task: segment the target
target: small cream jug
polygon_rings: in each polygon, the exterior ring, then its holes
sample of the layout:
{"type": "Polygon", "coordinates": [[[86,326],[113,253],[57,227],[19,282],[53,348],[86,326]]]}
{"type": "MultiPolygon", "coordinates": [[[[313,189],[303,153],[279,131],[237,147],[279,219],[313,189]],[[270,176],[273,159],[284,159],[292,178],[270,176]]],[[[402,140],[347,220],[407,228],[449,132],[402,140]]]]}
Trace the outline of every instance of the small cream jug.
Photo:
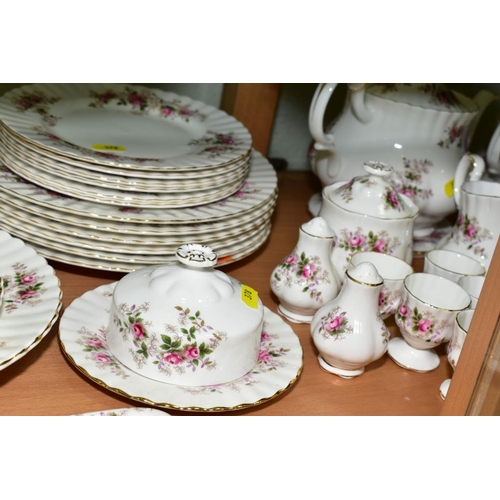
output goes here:
{"type": "MultiPolygon", "coordinates": [[[[458,216],[450,234],[438,243],[439,248],[456,251],[471,256],[481,263],[488,270],[500,233],[500,183],[486,180],[468,181],[462,184],[460,188],[455,190],[455,197],[458,209],[458,216]]],[[[479,162],[483,159],[475,155],[471,155],[479,162]]]]}
{"type": "Polygon", "coordinates": [[[333,266],[330,258],[335,234],[323,217],[316,217],[300,227],[298,241],[293,251],[281,261],[271,274],[270,283],[271,289],[280,301],[278,312],[292,322],[301,323],[310,323],[314,314],[321,306],[335,298],[339,293],[341,286],[339,277],[333,266]]]}
{"type": "Polygon", "coordinates": [[[318,359],[320,366],[325,370],[344,378],[352,378],[363,373],[366,365],[382,357],[387,351],[390,333],[380,315],[378,306],[379,300],[379,294],[383,285],[383,280],[374,265],[369,262],[363,262],[347,270],[344,285],[336,298],[318,310],[314,316],[311,325],[311,332],[313,341],[319,352],[318,359]]]}

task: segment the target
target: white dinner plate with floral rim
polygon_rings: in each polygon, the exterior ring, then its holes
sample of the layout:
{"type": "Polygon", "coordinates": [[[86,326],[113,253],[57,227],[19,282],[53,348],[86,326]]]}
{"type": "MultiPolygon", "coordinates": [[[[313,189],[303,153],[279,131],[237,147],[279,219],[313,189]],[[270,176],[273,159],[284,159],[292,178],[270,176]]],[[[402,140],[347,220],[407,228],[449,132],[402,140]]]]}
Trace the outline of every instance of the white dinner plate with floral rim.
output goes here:
{"type": "Polygon", "coordinates": [[[77,158],[89,163],[99,163],[107,165],[118,165],[122,168],[151,170],[172,169],[190,170],[215,166],[235,160],[246,154],[251,148],[251,136],[247,129],[234,118],[219,109],[174,93],[138,86],[123,84],[86,84],[32,84],[13,89],[0,98],[0,120],[14,132],[40,148],[60,156],[62,161],[65,157],[77,158]]]}
{"type": "MultiPolygon", "coordinates": [[[[155,264],[164,262],[164,257],[169,254],[173,256],[178,248],[183,242],[166,242],[161,246],[142,247],[138,245],[134,247],[124,247],[118,243],[111,247],[98,241],[93,241],[68,237],[64,242],[56,233],[52,233],[48,230],[42,234],[34,227],[25,222],[21,225],[11,218],[1,218],[0,227],[11,234],[22,239],[27,242],[34,243],[59,250],[89,257],[100,256],[107,259],[118,259],[124,262],[136,262],[144,264],[155,264]]],[[[251,226],[246,230],[235,234],[231,237],[213,239],[208,236],[201,238],[197,237],[188,239],[187,243],[196,243],[200,241],[204,244],[210,245],[222,254],[233,253],[252,244],[259,239],[262,234],[267,232],[271,224],[269,218],[261,221],[258,227],[251,226]]]]}
{"type": "Polygon", "coordinates": [[[128,245],[163,245],[168,242],[203,237],[221,238],[227,235],[231,236],[241,230],[245,230],[256,223],[261,224],[263,220],[271,218],[277,203],[277,195],[273,196],[268,202],[254,211],[232,219],[226,219],[219,223],[214,222],[180,225],[155,225],[149,226],[144,224],[138,225],[122,223],[118,227],[93,220],[84,220],[77,217],[66,217],[64,221],[59,219],[52,214],[39,213],[37,205],[21,204],[0,190],[0,212],[7,218],[11,218],[17,222],[21,222],[21,227],[25,224],[36,227],[38,232],[43,235],[48,229],[51,233],[55,232],[64,241],[66,236],[70,234],[72,238],[81,238],[113,244],[128,245]]]}
{"type": "Polygon", "coordinates": [[[251,151],[234,161],[207,169],[198,169],[191,171],[163,170],[157,171],[148,171],[128,169],[122,169],[117,166],[109,166],[97,164],[89,164],[68,158],[62,161],[57,157],[53,157],[38,148],[33,148],[31,144],[11,134],[8,128],[7,129],[0,120],[0,140],[3,146],[15,156],[21,158],[29,164],[33,162],[50,170],[54,169],[57,172],[64,172],[68,175],[75,175],[82,178],[98,179],[105,177],[115,180],[117,185],[123,184],[140,185],[148,186],[163,183],[167,181],[185,183],[197,181],[201,179],[205,181],[214,181],[220,176],[236,170],[249,163],[251,155],[251,151]]]}
{"type": "Polygon", "coordinates": [[[21,203],[25,201],[39,206],[42,214],[45,208],[59,213],[62,221],[67,213],[87,219],[99,219],[107,223],[116,222],[130,222],[136,224],[179,224],[221,221],[227,219],[236,217],[257,209],[268,201],[275,193],[277,189],[277,175],[271,164],[260,153],[253,151],[250,170],[242,188],[226,199],[204,205],[182,208],[145,208],[123,207],[82,200],[51,191],[23,179],[4,166],[0,170],[0,189],[9,196],[15,198],[21,203]]]}
{"type": "MultiPolygon", "coordinates": [[[[89,257],[70,251],[68,252],[41,245],[34,242],[30,242],[31,246],[36,249],[38,253],[48,259],[55,261],[86,268],[123,273],[135,271],[146,265],[153,265],[156,263],[142,263],[135,261],[121,261],[119,256],[114,256],[110,254],[105,255],[101,254],[89,257]]],[[[262,232],[258,234],[254,242],[245,247],[240,248],[236,251],[222,252],[218,258],[217,267],[221,267],[241,260],[249,256],[255,252],[265,243],[269,236],[270,232],[270,226],[262,232]]],[[[155,264],[166,264],[176,262],[175,258],[173,254],[164,256],[163,261],[155,264]]]]}
{"type": "Polygon", "coordinates": [[[59,315],[62,304],[62,293],[59,280],[53,269],[41,255],[21,240],[12,236],[7,232],[0,230],[0,276],[2,280],[4,293],[3,302],[0,308],[0,371],[20,359],[38,345],[49,332],[59,315]]]}
{"type": "Polygon", "coordinates": [[[177,247],[183,244],[208,242],[209,246],[217,246],[221,244],[233,243],[242,237],[246,238],[250,233],[258,229],[271,218],[273,207],[268,208],[265,212],[255,216],[247,222],[243,221],[235,227],[219,229],[215,228],[210,233],[192,231],[181,233],[169,234],[167,229],[161,238],[148,235],[141,235],[133,237],[88,228],[84,226],[79,227],[51,221],[22,210],[11,205],[0,196],[0,213],[4,216],[3,220],[9,228],[13,227],[46,238],[55,238],[64,243],[108,251],[145,254],[164,253],[170,247],[177,247]]]}
{"type": "Polygon", "coordinates": [[[237,410],[262,404],[278,396],[291,388],[300,376],[303,365],[303,351],[298,338],[289,325],[276,314],[265,307],[264,325],[259,356],[259,361],[253,370],[243,377],[229,383],[210,386],[192,387],[172,385],[144,377],[122,365],[109,351],[106,341],[110,308],[115,282],[87,292],[72,302],[65,310],[60,320],[59,337],[62,350],[72,364],[86,376],[104,388],[136,401],[163,408],[186,411],[205,412],[213,412],[237,410]]]}
{"type": "Polygon", "coordinates": [[[149,416],[153,417],[164,416],[172,416],[165,411],[154,408],[132,407],[128,408],[121,408],[106,410],[76,414],[70,416],[89,416],[93,417],[96,416],[100,417],[105,416],[115,416],[136,417],[149,416]]]}
{"type": "Polygon", "coordinates": [[[12,171],[21,177],[33,183],[61,194],[92,202],[122,206],[144,208],[180,208],[212,203],[228,197],[235,193],[242,185],[247,175],[248,171],[243,171],[229,182],[221,182],[217,188],[213,188],[194,190],[189,189],[178,192],[138,192],[104,188],[96,186],[92,187],[76,181],[71,181],[32,166],[23,164],[5,150],[0,148],[0,160],[12,171]]]}

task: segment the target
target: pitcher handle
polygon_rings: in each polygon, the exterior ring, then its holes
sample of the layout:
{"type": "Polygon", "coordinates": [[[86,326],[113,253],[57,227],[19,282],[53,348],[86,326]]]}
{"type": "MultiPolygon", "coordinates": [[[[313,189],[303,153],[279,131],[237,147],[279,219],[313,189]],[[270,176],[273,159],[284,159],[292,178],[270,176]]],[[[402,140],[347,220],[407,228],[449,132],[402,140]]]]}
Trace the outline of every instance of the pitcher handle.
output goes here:
{"type": "Polygon", "coordinates": [[[486,159],[488,167],[488,171],[495,175],[500,174],[500,124],[498,124],[489,142],[486,154],[486,159]]]}
{"type": "Polygon", "coordinates": [[[322,83],[317,87],[310,106],[309,113],[309,129],[314,140],[318,143],[315,147],[321,146],[317,149],[333,149],[333,136],[330,134],[325,134],[323,125],[324,121],[324,115],[329,101],[338,83],[322,83]]]}
{"type": "Polygon", "coordinates": [[[461,159],[456,169],[453,187],[454,189],[454,197],[457,208],[460,208],[461,188],[467,177],[469,176],[468,180],[473,181],[479,180],[483,175],[485,168],[485,162],[480,156],[466,152],[461,159]]]}

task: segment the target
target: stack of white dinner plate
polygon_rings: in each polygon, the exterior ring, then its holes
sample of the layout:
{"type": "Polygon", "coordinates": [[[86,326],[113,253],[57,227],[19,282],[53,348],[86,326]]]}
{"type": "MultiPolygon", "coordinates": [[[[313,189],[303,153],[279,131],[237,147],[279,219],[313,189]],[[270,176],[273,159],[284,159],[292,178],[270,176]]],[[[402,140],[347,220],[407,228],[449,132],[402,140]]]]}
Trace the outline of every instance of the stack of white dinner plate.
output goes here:
{"type": "Polygon", "coordinates": [[[251,135],[241,123],[221,110],[173,93],[134,85],[118,84],[36,84],[19,87],[5,94],[0,102],[0,228],[30,243],[45,258],[85,267],[123,272],[133,271],[145,265],[173,262],[175,250],[183,243],[201,243],[209,245],[218,253],[220,265],[239,260],[257,250],[267,240],[277,197],[277,176],[269,161],[252,149],[251,135]]]}

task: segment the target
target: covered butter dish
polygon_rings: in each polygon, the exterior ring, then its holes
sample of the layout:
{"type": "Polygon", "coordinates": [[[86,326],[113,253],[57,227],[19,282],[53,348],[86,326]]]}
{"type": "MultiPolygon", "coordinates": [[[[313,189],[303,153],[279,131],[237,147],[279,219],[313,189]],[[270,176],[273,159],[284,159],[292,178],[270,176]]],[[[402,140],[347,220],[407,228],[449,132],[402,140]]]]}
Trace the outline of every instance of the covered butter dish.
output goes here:
{"type": "Polygon", "coordinates": [[[128,274],[119,281],[114,289],[110,315],[108,346],[117,359],[131,370],[146,377],[166,383],[187,386],[202,386],[226,383],[243,376],[252,370],[258,361],[259,349],[263,324],[264,308],[255,291],[228,275],[214,268],[217,262],[217,256],[211,248],[197,244],[185,244],[176,251],[178,262],[169,265],[149,266],[128,274]]]}

